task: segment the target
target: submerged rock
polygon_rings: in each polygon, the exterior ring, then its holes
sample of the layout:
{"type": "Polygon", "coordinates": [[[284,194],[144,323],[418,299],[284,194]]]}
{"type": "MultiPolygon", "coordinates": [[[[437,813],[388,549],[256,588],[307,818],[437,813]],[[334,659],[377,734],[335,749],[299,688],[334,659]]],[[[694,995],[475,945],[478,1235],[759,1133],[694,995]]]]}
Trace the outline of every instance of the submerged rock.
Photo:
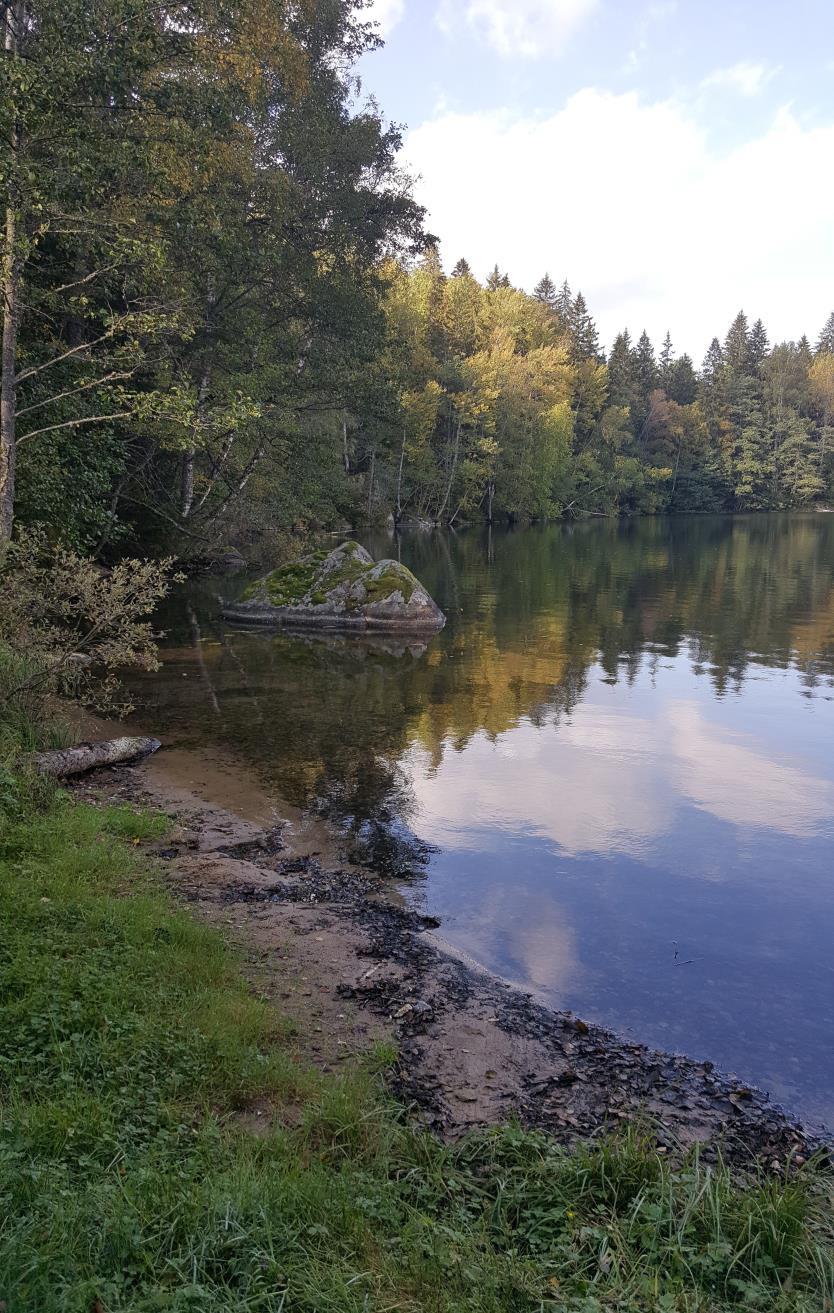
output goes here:
{"type": "Polygon", "coordinates": [[[294,562],[273,571],[248,587],[240,602],[223,604],[223,617],[233,622],[251,624],[277,624],[307,628],[432,632],[440,630],[445,623],[445,615],[410,570],[395,560],[374,561],[368,552],[357,542],[345,541],[331,551],[314,551],[294,562]]]}

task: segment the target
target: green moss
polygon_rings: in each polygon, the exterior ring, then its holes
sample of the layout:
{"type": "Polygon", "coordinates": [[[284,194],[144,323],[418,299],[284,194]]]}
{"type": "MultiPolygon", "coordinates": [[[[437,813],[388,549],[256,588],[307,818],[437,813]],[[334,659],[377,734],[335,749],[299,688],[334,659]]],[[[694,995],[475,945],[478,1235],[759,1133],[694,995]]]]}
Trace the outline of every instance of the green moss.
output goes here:
{"type": "Polygon", "coordinates": [[[409,602],[418,584],[417,579],[405,567],[392,562],[378,577],[368,579],[365,583],[366,597],[367,602],[381,602],[399,591],[405,602],[409,602]]]}
{"type": "Polygon", "coordinates": [[[365,562],[355,559],[361,548],[355,542],[344,542],[336,549],[345,553],[344,562],[335,570],[323,575],[322,566],[332,553],[322,548],[316,549],[298,560],[277,568],[261,579],[254,582],[243,593],[243,601],[260,600],[278,607],[297,605],[308,599],[319,604],[326,599],[325,592],[343,583],[352,583],[371,567],[365,562]]]}
{"type": "Polygon", "coordinates": [[[320,606],[327,601],[327,595],[334,589],[342,587],[347,594],[345,604],[347,612],[355,612],[367,603],[378,603],[399,592],[407,604],[419,582],[407,568],[396,562],[387,562],[382,569],[365,559],[359,543],[345,542],[333,551],[343,553],[343,559],[335,568],[324,574],[322,565],[332,554],[319,549],[295,562],[280,567],[248,587],[243,595],[244,600],[259,600],[277,607],[298,605],[305,602],[320,606]],[[353,585],[362,582],[363,588],[357,597],[352,591],[353,585]]]}
{"type": "Polygon", "coordinates": [[[349,556],[337,569],[326,576],[328,590],[336,587],[345,583],[352,584],[362,577],[371,567],[367,564],[349,556]]]}
{"type": "Polygon", "coordinates": [[[243,595],[244,600],[265,600],[276,606],[292,605],[301,602],[314,586],[320,572],[320,562],[305,557],[303,560],[278,568],[262,579],[255,582],[246,589],[243,595]]]}

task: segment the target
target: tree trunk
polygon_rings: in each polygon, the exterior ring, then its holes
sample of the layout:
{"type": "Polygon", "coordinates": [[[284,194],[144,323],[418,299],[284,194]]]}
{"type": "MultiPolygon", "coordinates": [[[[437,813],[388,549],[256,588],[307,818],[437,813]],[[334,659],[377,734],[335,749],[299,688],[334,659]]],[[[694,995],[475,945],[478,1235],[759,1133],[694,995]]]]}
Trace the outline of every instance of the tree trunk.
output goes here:
{"type": "Polygon", "coordinates": [[[350,459],[348,443],[348,430],[346,414],[343,411],[342,430],[343,458],[344,471],[348,476],[350,473],[350,459]]]}
{"type": "Polygon", "coordinates": [[[156,738],[126,736],[108,740],[84,742],[69,748],[43,752],[35,754],[33,760],[36,772],[50,777],[59,778],[86,772],[97,767],[121,764],[137,760],[156,752],[162,745],[156,738]]]}
{"type": "Polygon", "coordinates": [[[4,264],[3,273],[3,312],[2,355],[0,359],[0,544],[11,537],[14,512],[16,448],[16,393],[15,374],[16,370],[18,305],[20,276],[19,259],[16,250],[16,216],[11,204],[6,211],[4,264]]]}
{"type": "MultiPolygon", "coordinates": [[[[194,498],[194,465],[196,453],[196,445],[186,450],[183,456],[181,471],[181,487],[180,508],[181,518],[186,521],[191,514],[194,498]]],[[[197,431],[202,430],[206,404],[211,376],[211,366],[208,361],[203,368],[198,389],[196,411],[197,431]]]]}
{"type": "Polygon", "coordinates": [[[180,487],[180,512],[182,520],[187,520],[190,515],[194,497],[194,474],[195,448],[189,448],[183,453],[181,466],[180,487]]]}
{"type": "Polygon", "coordinates": [[[403,430],[398,472],[396,505],[396,522],[399,523],[402,516],[401,494],[406,438],[406,430],[404,425],[403,430]]]}
{"type": "Polygon", "coordinates": [[[375,475],[376,447],[374,445],[371,456],[369,485],[368,494],[368,511],[367,511],[369,522],[372,516],[373,498],[375,475]]]}
{"type": "MultiPolygon", "coordinates": [[[[0,350],[0,544],[10,539],[13,525],[15,489],[16,439],[16,378],[17,338],[20,308],[20,286],[22,274],[22,263],[19,249],[18,220],[14,195],[10,194],[6,208],[2,278],[2,305],[3,313],[2,346],[0,350]]],[[[24,0],[15,0],[6,7],[4,46],[5,56],[9,61],[17,57],[24,21],[24,0]]],[[[13,165],[19,149],[20,139],[19,126],[15,123],[12,129],[10,146],[13,165]]]]}
{"type": "Polygon", "coordinates": [[[445,495],[436,517],[438,523],[442,520],[443,514],[449,501],[456,472],[459,454],[462,421],[459,416],[457,423],[455,434],[455,441],[452,461],[445,495]]]}

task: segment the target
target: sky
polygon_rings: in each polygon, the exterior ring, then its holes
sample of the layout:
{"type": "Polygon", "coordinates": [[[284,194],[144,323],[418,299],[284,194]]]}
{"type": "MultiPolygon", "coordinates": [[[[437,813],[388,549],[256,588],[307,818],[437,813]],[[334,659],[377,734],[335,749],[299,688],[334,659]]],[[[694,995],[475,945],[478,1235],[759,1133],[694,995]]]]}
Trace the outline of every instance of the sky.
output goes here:
{"type": "Polygon", "coordinates": [[[764,321],[772,341],[817,336],[834,305],[834,0],[462,0],[371,0],[365,14],[378,24],[386,46],[361,60],[363,93],[376,97],[386,117],[404,126],[404,159],[448,270],[462,254],[482,280],[496,262],[515,284],[531,290],[543,273],[584,293],[606,347],[624,326],[636,337],[645,328],[657,344],[669,329],[675,346],[700,362],[713,335],[722,337],[738,309],[764,321]]]}

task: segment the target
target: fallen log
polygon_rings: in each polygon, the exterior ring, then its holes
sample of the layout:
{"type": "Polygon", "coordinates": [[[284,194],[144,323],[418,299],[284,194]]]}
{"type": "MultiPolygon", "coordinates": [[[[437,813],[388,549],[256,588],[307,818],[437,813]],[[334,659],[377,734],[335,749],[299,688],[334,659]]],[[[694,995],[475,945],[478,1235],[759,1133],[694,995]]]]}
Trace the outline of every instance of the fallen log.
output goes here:
{"type": "Polygon", "coordinates": [[[124,736],[115,739],[83,742],[68,748],[46,751],[34,754],[33,763],[38,773],[55,778],[60,778],[83,773],[98,767],[115,765],[136,761],[157,751],[161,745],[160,741],[151,737],[139,737],[124,736]]]}

